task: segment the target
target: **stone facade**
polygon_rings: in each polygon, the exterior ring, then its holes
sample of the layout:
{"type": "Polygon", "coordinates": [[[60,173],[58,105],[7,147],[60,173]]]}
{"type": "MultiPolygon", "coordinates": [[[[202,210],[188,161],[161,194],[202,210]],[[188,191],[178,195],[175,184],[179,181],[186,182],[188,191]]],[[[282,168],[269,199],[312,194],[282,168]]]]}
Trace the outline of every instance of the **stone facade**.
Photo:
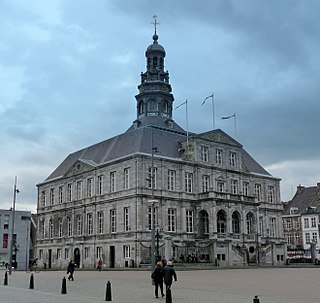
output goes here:
{"type": "Polygon", "coordinates": [[[173,97],[168,72],[164,70],[165,49],[158,43],[158,37],[155,32],[153,43],[146,50],[147,71],[142,74],[137,97],[137,118],[127,132],[69,155],[46,180],[38,184],[38,220],[37,253],[40,261],[53,268],[65,268],[69,259],[74,258],[79,267],[94,268],[98,259],[102,258],[106,267],[133,267],[151,263],[151,232],[153,222],[157,232],[155,242],[157,255],[180,262],[209,262],[224,266],[259,264],[279,265],[284,263],[285,249],[281,216],[283,208],[280,199],[279,179],[271,176],[243,149],[242,145],[219,129],[200,134],[187,133],[172,118],[173,97]]]}

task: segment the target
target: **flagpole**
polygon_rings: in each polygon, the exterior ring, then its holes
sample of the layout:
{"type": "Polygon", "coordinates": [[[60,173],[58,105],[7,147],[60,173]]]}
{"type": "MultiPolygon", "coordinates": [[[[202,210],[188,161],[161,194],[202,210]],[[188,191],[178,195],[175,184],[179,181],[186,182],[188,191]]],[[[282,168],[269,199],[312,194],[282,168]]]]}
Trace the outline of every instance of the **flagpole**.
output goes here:
{"type": "Polygon", "coordinates": [[[189,134],[188,129],[188,101],[187,98],[185,102],[186,104],[186,119],[187,133],[187,147],[188,145],[188,138],[189,134]]]}
{"type": "Polygon", "coordinates": [[[213,119],[212,117],[213,121],[212,119],[213,123],[213,131],[215,128],[215,118],[214,103],[214,94],[213,92],[211,96],[212,98],[212,111],[213,119]]]}
{"type": "Polygon", "coordinates": [[[176,109],[180,107],[185,104],[186,106],[186,123],[187,135],[186,133],[187,137],[187,147],[188,145],[188,138],[189,134],[188,127],[188,100],[186,99],[187,100],[176,107],[174,108],[176,109]]]}

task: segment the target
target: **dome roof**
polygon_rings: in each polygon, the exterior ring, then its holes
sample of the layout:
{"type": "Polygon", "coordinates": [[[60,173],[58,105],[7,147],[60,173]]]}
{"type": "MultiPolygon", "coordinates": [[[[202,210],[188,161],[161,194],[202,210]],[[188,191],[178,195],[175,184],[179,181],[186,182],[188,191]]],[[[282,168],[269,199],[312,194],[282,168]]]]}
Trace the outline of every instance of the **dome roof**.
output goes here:
{"type": "Polygon", "coordinates": [[[153,37],[153,44],[149,45],[146,51],[146,53],[148,53],[154,51],[159,51],[165,53],[165,50],[163,46],[159,44],[158,43],[158,35],[154,34],[153,37]]]}

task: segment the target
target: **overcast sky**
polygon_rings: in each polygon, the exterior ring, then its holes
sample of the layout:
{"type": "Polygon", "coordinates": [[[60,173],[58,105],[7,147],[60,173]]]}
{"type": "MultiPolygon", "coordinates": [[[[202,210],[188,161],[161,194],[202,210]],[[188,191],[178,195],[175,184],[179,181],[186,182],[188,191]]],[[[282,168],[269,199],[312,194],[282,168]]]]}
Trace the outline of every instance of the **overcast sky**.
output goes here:
{"type": "MultiPolygon", "coordinates": [[[[176,106],[188,99],[189,131],[201,133],[212,129],[213,115],[210,100],[201,106],[203,99],[214,92],[215,100],[215,125],[239,141],[255,160],[274,176],[281,178],[281,199],[288,202],[293,196],[297,185],[314,186],[320,179],[320,99],[320,17],[320,1],[282,0],[204,0],[200,1],[182,0],[85,0],[0,0],[0,208],[8,209],[12,205],[14,177],[18,177],[17,209],[35,211],[37,196],[36,184],[41,182],[71,153],[124,132],[136,117],[136,102],[134,96],[138,93],[137,86],[140,82],[140,72],[145,70],[145,50],[152,41],[153,31],[152,16],[157,14],[159,42],[166,50],[165,68],[169,71],[176,106]],[[233,118],[224,121],[220,118],[236,113],[236,132],[233,118]]],[[[186,129],[185,111],[182,107],[174,111],[174,120],[186,129]]]]}

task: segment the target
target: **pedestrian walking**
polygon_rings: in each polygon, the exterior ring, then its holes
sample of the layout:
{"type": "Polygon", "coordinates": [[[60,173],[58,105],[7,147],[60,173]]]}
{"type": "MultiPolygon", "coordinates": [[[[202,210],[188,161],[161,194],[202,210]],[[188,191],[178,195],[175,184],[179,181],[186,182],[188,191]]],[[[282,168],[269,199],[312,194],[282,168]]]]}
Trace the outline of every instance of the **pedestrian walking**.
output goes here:
{"type": "Polygon", "coordinates": [[[153,280],[155,287],[155,297],[158,298],[159,298],[158,293],[159,287],[161,292],[162,297],[164,296],[163,287],[163,273],[162,262],[160,261],[158,261],[156,265],[156,267],[153,272],[152,271],[151,277],[153,280]]]}
{"type": "Polygon", "coordinates": [[[166,266],[163,268],[163,272],[164,282],[166,286],[166,291],[171,289],[171,286],[174,278],[174,281],[177,281],[177,275],[173,267],[173,265],[172,261],[168,261],[166,266]]]}
{"type": "Polygon", "coordinates": [[[101,257],[98,261],[97,268],[98,271],[101,272],[103,263],[101,257]]]}
{"type": "Polygon", "coordinates": [[[68,280],[70,281],[70,280],[74,281],[74,277],[73,277],[75,269],[75,265],[72,259],[71,259],[68,265],[67,270],[67,274],[69,274],[68,280]]]}

